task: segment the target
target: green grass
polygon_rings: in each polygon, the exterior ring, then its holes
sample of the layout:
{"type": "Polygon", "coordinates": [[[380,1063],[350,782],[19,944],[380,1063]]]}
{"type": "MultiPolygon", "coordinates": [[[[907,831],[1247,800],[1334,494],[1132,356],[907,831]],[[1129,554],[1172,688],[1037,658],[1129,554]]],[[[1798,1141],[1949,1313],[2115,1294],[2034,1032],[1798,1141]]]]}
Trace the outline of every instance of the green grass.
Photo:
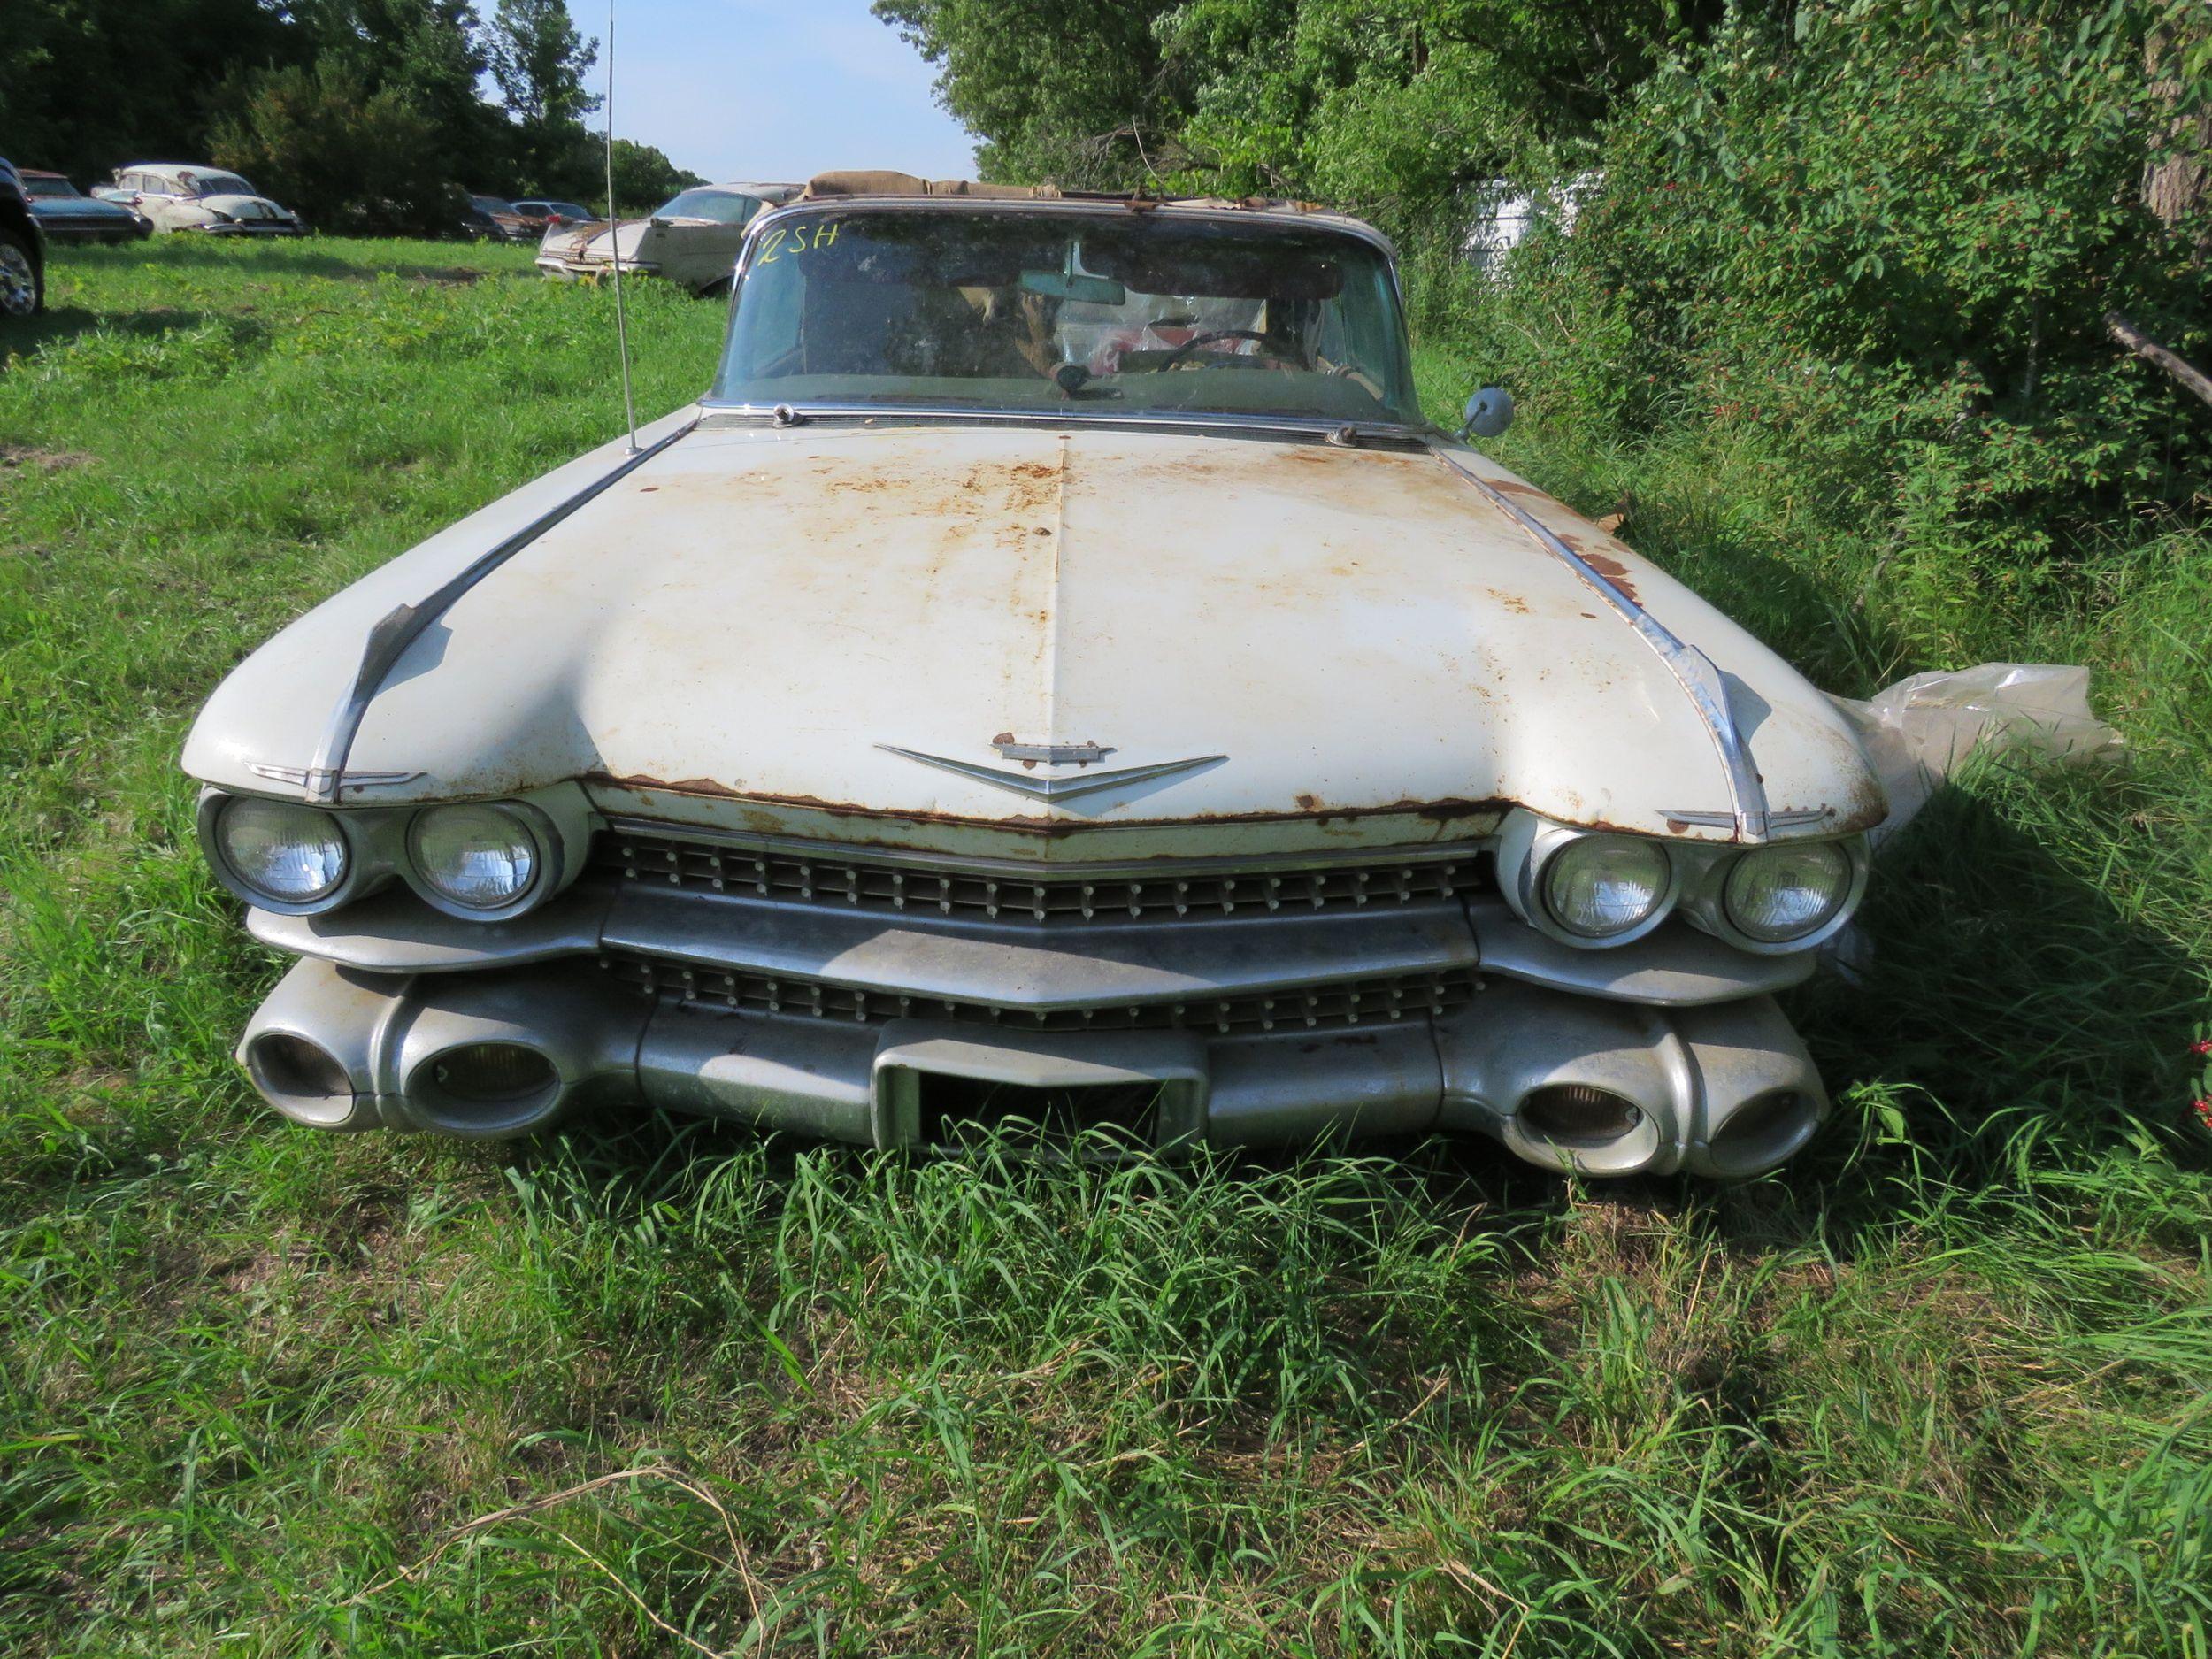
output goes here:
{"type": "MultiPolygon", "coordinates": [[[[2136,759],[2107,778],[1983,766],[1885,853],[1867,918],[1876,968],[1796,999],[1840,1103],[1834,1128],[1786,1174],[1729,1191],[1664,1181],[1571,1190],[1475,1145],[1168,1168],[889,1159],[674,1123],[602,1124],[504,1149],[294,1130],[256,1105],[227,1050],[275,971],[199,866],[175,757],[194,707],[229,664],[288,617],[459,513],[617,430],[609,295],[537,282],[515,252],[388,242],[223,249],[174,240],[65,257],[49,321],[8,339],[0,414],[0,1650],[13,1655],[2045,1655],[2212,1654],[2212,1179],[2184,1127],[2212,945],[2212,711],[2204,629],[2212,549],[2181,534],[2116,541],[2064,610],[2000,610],[1909,569],[1852,607],[1879,551],[1793,497],[1748,437],[1704,427],[1599,454],[1517,430],[1503,457],[1594,511],[1632,495],[1627,537],[1713,594],[1836,689],[1989,657],[2090,661],[2136,759]]],[[[641,284],[634,295],[641,409],[658,413],[703,383],[721,313],[641,284]]],[[[1459,368],[1426,359],[1433,404],[1457,403],[1459,368]]]]}

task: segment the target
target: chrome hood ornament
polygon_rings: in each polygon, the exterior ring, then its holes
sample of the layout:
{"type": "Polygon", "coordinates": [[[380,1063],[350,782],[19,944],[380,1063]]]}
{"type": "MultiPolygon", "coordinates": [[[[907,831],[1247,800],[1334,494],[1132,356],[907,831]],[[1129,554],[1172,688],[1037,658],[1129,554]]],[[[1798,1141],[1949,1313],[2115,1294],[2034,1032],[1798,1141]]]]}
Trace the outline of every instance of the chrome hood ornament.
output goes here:
{"type": "Polygon", "coordinates": [[[1087,770],[1111,749],[1095,745],[1025,745],[1002,738],[993,744],[1004,757],[1024,760],[1026,768],[1043,764],[1071,764],[1084,769],[1071,776],[1040,776],[1028,770],[1010,770],[937,756],[887,744],[876,748],[908,759],[1039,800],[1056,801],[1194,772],[1226,761],[1226,755],[1215,755],[1102,771],[1087,770]]]}

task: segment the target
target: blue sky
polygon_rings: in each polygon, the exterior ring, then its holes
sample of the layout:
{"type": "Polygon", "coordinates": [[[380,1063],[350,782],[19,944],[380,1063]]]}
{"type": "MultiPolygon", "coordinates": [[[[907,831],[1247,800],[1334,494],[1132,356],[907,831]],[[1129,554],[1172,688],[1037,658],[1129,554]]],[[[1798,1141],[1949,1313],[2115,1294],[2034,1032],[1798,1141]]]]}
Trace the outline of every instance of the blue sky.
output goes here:
{"type": "MultiPolygon", "coordinates": [[[[972,139],[933,102],[932,67],[890,27],[873,19],[864,0],[616,0],[615,122],[617,134],[660,147],[677,164],[717,180],[803,180],[815,172],[845,167],[887,167],[930,177],[972,177],[972,139]]],[[[605,40],[606,0],[569,0],[580,32],[605,40]]],[[[604,91],[604,54],[587,80],[592,91],[604,91]]]]}

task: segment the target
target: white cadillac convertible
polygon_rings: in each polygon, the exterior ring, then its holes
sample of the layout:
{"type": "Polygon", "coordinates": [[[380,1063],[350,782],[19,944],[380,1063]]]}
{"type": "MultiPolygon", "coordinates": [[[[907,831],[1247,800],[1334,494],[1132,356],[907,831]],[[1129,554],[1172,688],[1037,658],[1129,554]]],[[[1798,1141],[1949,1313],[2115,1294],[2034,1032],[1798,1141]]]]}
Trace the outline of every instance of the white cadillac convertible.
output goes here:
{"type": "Polygon", "coordinates": [[[1852,734],[1820,694],[1714,608],[1578,516],[1421,418],[1387,242],[1358,221],[1296,204],[1093,197],[842,173],[749,224],[719,371],[702,400],[483,509],[299,618],[228,677],[188,739],[204,850],[259,941],[300,959],[250,1021],[239,1054],[263,1095],[302,1124],[513,1136],[573,1110],[667,1109],[888,1148],[956,1144],[979,1124],[1046,1142],[1091,1127],[1156,1146],[1289,1142],[1335,1132],[1480,1133],[1552,1170],[1746,1177],[1778,1166],[1816,1133],[1827,1096],[1774,994],[1801,981],[1860,897],[1883,795],[1852,734]]]}

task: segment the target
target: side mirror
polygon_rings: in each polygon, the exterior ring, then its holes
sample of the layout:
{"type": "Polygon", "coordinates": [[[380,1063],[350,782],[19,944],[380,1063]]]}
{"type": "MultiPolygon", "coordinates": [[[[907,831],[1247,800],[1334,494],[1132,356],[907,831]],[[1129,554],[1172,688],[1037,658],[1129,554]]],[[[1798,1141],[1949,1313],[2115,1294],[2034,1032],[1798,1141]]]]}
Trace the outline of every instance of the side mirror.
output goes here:
{"type": "Polygon", "coordinates": [[[1502,388],[1486,387],[1476,392],[1468,401],[1463,411],[1463,423],[1460,434],[1463,439],[1471,435],[1486,438],[1495,437],[1505,432],[1514,419],[1515,405],[1512,396],[1502,388]]]}

